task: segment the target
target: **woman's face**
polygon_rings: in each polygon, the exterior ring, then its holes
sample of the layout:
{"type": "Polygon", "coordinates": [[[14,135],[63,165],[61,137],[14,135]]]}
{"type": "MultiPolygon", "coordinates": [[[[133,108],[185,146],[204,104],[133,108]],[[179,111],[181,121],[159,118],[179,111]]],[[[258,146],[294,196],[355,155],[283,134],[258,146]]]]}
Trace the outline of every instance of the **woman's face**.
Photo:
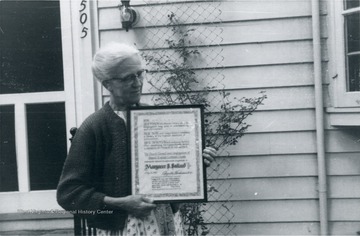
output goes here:
{"type": "Polygon", "coordinates": [[[116,79],[109,80],[105,86],[108,89],[115,104],[120,105],[127,106],[135,104],[139,102],[141,97],[143,82],[142,77],[140,76],[131,80],[124,78],[135,77],[131,75],[135,74],[139,75],[143,69],[142,61],[140,55],[134,55],[124,61],[116,72],[116,79]]]}

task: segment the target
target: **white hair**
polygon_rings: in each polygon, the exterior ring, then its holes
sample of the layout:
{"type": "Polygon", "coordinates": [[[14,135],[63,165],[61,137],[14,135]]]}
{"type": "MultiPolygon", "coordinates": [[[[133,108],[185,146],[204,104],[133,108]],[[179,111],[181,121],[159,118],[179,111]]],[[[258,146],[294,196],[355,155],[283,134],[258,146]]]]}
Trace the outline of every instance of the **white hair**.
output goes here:
{"type": "Polygon", "coordinates": [[[118,71],[120,66],[122,62],[128,58],[133,56],[139,54],[139,50],[132,46],[123,43],[111,42],[105,46],[100,48],[94,56],[92,66],[93,75],[102,83],[107,80],[114,78],[116,75],[116,71],[118,71]]]}

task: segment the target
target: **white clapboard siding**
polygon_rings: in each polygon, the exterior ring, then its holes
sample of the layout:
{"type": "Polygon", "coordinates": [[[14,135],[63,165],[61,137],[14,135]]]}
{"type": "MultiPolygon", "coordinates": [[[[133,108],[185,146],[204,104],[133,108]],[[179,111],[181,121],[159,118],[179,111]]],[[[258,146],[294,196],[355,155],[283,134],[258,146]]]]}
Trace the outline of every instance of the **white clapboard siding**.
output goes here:
{"type": "Polygon", "coordinates": [[[221,66],[227,67],[236,66],[247,66],[292,63],[304,63],[312,61],[312,46],[310,41],[297,41],[295,42],[272,43],[258,44],[251,44],[247,45],[243,44],[237,45],[230,45],[222,47],[222,51],[220,55],[224,58],[219,58],[219,54],[215,51],[213,52],[212,48],[199,48],[200,56],[194,60],[193,67],[198,68],[217,67],[219,62],[221,66]]]}
{"type": "MultiPolygon", "coordinates": [[[[332,198],[354,198],[359,199],[360,197],[360,176],[331,176],[329,179],[329,197],[332,198]]],[[[357,219],[360,220],[360,218],[357,219]]]]}
{"type": "Polygon", "coordinates": [[[358,219],[354,221],[344,222],[329,222],[329,233],[332,235],[357,235],[360,230],[360,222],[358,219]]]}
{"type": "Polygon", "coordinates": [[[316,151],[315,132],[280,132],[278,133],[265,133],[247,134],[242,137],[236,145],[226,148],[226,152],[233,156],[260,155],[285,154],[302,154],[315,153],[316,151]]]}
{"type": "MultiPolygon", "coordinates": [[[[74,225],[73,215],[69,213],[45,213],[41,214],[34,212],[36,213],[22,213],[21,215],[16,213],[10,214],[4,214],[0,215],[0,229],[1,235],[45,235],[46,231],[50,232],[57,233],[57,235],[74,235],[73,229],[74,225]]],[[[53,210],[50,207],[48,210],[49,211],[53,210]]],[[[26,209],[30,211],[33,209],[26,209]]]]}
{"type": "Polygon", "coordinates": [[[360,175],[360,152],[350,152],[346,153],[347,149],[342,152],[334,153],[328,153],[327,156],[327,164],[328,174],[331,175],[343,176],[344,175],[360,175]]]}
{"type": "Polygon", "coordinates": [[[242,179],[228,179],[227,181],[217,180],[209,181],[208,184],[214,187],[219,192],[213,192],[210,194],[209,201],[225,201],[254,200],[252,201],[261,200],[279,200],[302,199],[316,199],[318,195],[316,187],[317,185],[317,177],[294,177],[272,178],[242,179]]]}
{"type": "Polygon", "coordinates": [[[360,202],[358,198],[356,199],[330,199],[329,202],[329,220],[334,221],[350,221],[354,220],[359,221],[360,217],[360,211],[358,210],[360,207],[360,202]]]}
{"type": "MultiPolygon", "coordinates": [[[[245,123],[250,125],[246,133],[282,132],[297,131],[308,131],[315,130],[315,124],[312,123],[315,115],[313,109],[307,109],[305,110],[296,110],[286,111],[282,110],[276,111],[264,111],[262,112],[258,111],[254,111],[252,115],[248,116],[245,120],[245,123]],[[297,118],[300,117],[305,117],[299,121],[297,118]]],[[[217,120],[220,115],[214,114],[208,119],[213,120],[211,119],[217,120]]],[[[239,125],[235,123],[232,125],[234,128],[239,125]]],[[[209,127],[211,127],[215,130],[217,126],[214,125],[209,127]]]]}
{"type": "MultiPolygon", "coordinates": [[[[263,101],[263,105],[258,106],[258,111],[273,110],[298,109],[309,109],[314,108],[314,96],[313,87],[300,87],[278,88],[253,89],[249,90],[232,90],[228,100],[236,102],[235,98],[240,98],[244,97],[249,98],[259,97],[262,96],[261,92],[264,91],[264,94],[268,97],[263,101]]],[[[209,94],[209,98],[213,97],[219,100],[210,100],[210,104],[213,111],[220,111],[219,106],[221,101],[218,93],[214,92],[209,94]]],[[[142,100],[143,102],[151,104],[152,102],[153,95],[143,95],[142,100]]]]}
{"type": "MultiPolygon", "coordinates": [[[[308,222],[304,222],[270,223],[254,223],[224,224],[213,224],[209,227],[210,229],[209,235],[216,235],[220,232],[230,232],[225,235],[229,236],[233,236],[246,235],[246,236],[253,235],[278,235],[276,236],[282,235],[287,236],[292,235],[296,236],[315,235],[320,235],[318,222],[308,222]]],[[[340,228],[335,224],[336,229],[340,228]]],[[[353,226],[355,228],[355,222],[353,226]]]]}
{"type": "MultiPolygon", "coordinates": [[[[209,194],[209,201],[219,201],[259,200],[274,200],[305,199],[314,199],[318,198],[317,184],[318,182],[317,176],[308,177],[306,176],[301,176],[297,177],[281,177],[273,178],[269,177],[265,178],[250,178],[219,180],[209,180],[207,184],[217,189],[209,194]]],[[[360,198],[360,185],[359,187],[360,176],[332,176],[329,180],[328,196],[332,199],[346,199],[344,198],[356,199],[360,198]]]]}
{"type": "MultiPolygon", "coordinates": [[[[308,176],[317,176],[317,163],[316,154],[288,154],[286,155],[269,155],[257,156],[251,155],[239,157],[219,157],[214,164],[208,169],[209,177],[210,179],[219,178],[225,179],[230,178],[260,178],[308,176]],[[217,163],[221,166],[217,167],[216,163],[217,163]]],[[[360,153],[331,153],[327,154],[327,174],[330,176],[360,176],[360,153]]]]}
{"type": "MultiPolygon", "coordinates": [[[[226,148],[230,155],[256,155],[279,154],[313,153],[316,153],[316,140],[314,132],[283,132],[279,133],[263,133],[247,134],[241,138],[238,144],[226,148]]],[[[330,130],[326,132],[325,139],[325,143],[328,152],[360,152],[360,146],[358,142],[358,137],[342,132],[330,130]]]]}
{"type": "MultiPolygon", "coordinates": [[[[300,64],[273,65],[242,67],[218,69],[194,70],[195,75],[199,82],[199,84],[192,87],[193,90],[201,90],[205,87],[215,87],[212,89],[243,89],[264,88],[264,90],[268,88],[295,87],[313,85],[313,75],[312,70],[313,68],[311,63],[304,63],[300,64]]],[[[167,72],[147,72],[143,88],[143,94],[154,93],[158,92],[157,88],[161,86],[165,83],[167,72]],[[155,82],[155,88],[147,81],[155,82]]],[[[103,88],[103,95],[109,95],[107,90],[103,88]]],[[[326,67],[322,73],[327,74],[326,67]]]]}
{"type": "MultiPolygon", "coordinates": [[[[258,223],[228,224],[212,224],[210,227],[210,231],[209,235],[215,235],[219,232],[230,232],[225,235],[232,235],[236,236],[243,235],[282,235],[287,236],[292,235],[296,236],[315,235],[320,235],[320,227],[318,222],[306,222],[302,223],[298,222],[288,222],[286,223],[258,223]]],[[[357,233],[360,229],[360,221],[342,222],[338,222],[329,222],[329,234],[332,235],[342,236],[349,235],[357,235],[357,233]]]]}
{"type": "Polygon", "coordinates": [[[331,130],[327,131],[325,136],[326,140],[326,151],[329,152],[339,153],[348,152],[360,152],[359,134],[354,130],[347,130],[349,131],[341,130],[331,130]]]}
{"type": "MultiPolygon", "coordinates": [[[[279,132],[302,131],[310,131],[315,130],[315,124],[311,123],[315,115],[313,109],[309,109],[305,110],[295,110],[287,111],[283,110],[275,111],[264,111],[262,112],[258,111],[254,111],[251,115],[246,118],[244,122],[251,126],[247,129],[246,133],[258,133],[279,132]],[[298,121],[298,117],[305,117],[302,119],[298,121]]],[[[220,119],[220,114],[216,113],[211,115],[211,117],[205,118],[211,120],[216,120],[220,119]]],[[[230,123],[231,127],[236,128],[242,127],[237,123],[230,123]]],[[[218,127],[216,124],[210,124],[210,128],[214,130],[218,127]]]]}
{"type": "MultiPolygon", "coordinates": [[[[206,25],[198,25],[186,26],[186,29],[190,29],[195,30],[189,32],[188,38],[191,42],[186,44],[194,46],[201,45],[233,44],[238,43],[265,42],[277,41],[312,39],[311,24],[311,17],[305,17],[303,18],[283,19],[242,22],[236,22],[206,25]]],[[[168,45],[165,40],[173,37],[173,33],[170,28],[163,26],[162,27],[152,28],[135,28],[127,32],[123,30],[102,30],[101,33],[102,42],[107,43],[116,40],[129,43],[134,44],[139,48],[147,48],[150,46],[154,48],[160,48],[165,47],[168,45]],[[158,40],[149,45],[148,37],[157,37],[158,40]]],[[[327,36],[325,25],[322,32],[322,38],[327,36]]],[[[326,22],[324,18],[322,23],[326,22]]]]}
{"type": "MultiPolygon", "coordinates": [[[[203,0],[131,0],[131,6],[151,5],[166,4],[180,2],[188,2],[205,1],[203,0]]],[[[98,7],[101,8],[111,7],[118,6],[119,4],[119,0],[99,0],[98,3],[98,7]]]]}
{"type": "MultiPolygon", "coordinates": [[[[311,0],[285,1],[262,1],[241,1],[237,2],[229,1],[223,1],[220,3],[211,3],[212,7],[206,2],[172,4],[164,6],[163,4],[138,7],[140,18],[136,26],[137,27],[143,27],[167,25],[168,23],[168,15],[174,12],[180,22],[193,24],[194,23],[211,23],[215,21],[219,21],[219,10],[221,13],[221,22],[243,21],[284,18],[310,16],[311,14],[311,0]],[[192,10],[197,9],[200,11],[203,9],[208,9],[208,11],[204,11],[199,14],[196,11],[192,18],[185,14],[180,14],[176,15],[177,11],[181,13],[189,8],[193,4],[192,10]],[[196,22],[192,19],[196,16],[196,22]],[[161,12],[163,14],[153,14],[161,12]],[[214,12],[209,12],[210,9],[214,12]]],[[[102,8],[99,12],[99,29],[121,29],[120,14],[117,4],[110,8],[102,8]]]]}
{"type": "MultiPolygon", "coordinates": [[[[193,90],[204,88],[205,86],[214,87],[217,89],[229,88],[234,89],[247,89],[258,88],[279,87],[304,86],[313,85],[313,67],[311,63],[304,63],[302,64],[273,65],[250,67],[242,67],[219,69],[199,70],[195,70],[195,76],[200,82],[198,86],[194,85],[193,90]]],[[[143,89],[144,93],[155,92],[157,91],[146,81],[157,81],[156,86],[162,85],[165,81],[166,77],[166,72],[150,72],[146,74],[147,79],[145,81],[143,89]]]]}
{"type": "MultiPolygon", "coordinates": [[[[202,90],[207,86],[211,88],[210,90],[223,89],[243,89],[263,88],[264,90],[268,88],[291,87],[308,86],[313,84],[313,70],[312,63],[302,63],[300,64],[272,65],[228,68],[218,69],[194,70],[197,79],[199,83],[192,86],[192,90],[202,90]]],[[[168,76],[168,72],[148,72],[143,87],[143,94],[154,93],[158,93],[158,88],[165,84],[168,76]],[[152,85],[148,82],[155,83],[152,85]]],[[[324,85],[327,84],[326,79],[328,74],[327,67],[324,65],[323,70],[324,85]]],[[[105,89],[104,95],[108,95],[108,93],[105,89]]]]}
{"type": "MultiPolygon", "coordinates": [[[[281,42],[267,43],[251,44],[229,45],[223,46],[221,49],[217,47],[210,47],[198,48],[200,55],[191,58],[193,68],[203,68],[226,67],[248,66],[267,65],[287,64],[294,63],[305,63],[312,62],[312,46],[311,41],[296,41],[294,42],[281,42]]],[[[173,60],[178,60],[178,55],[171,49],[161,51],[161,57],[166,58],[170,58],[173,60]]],[[[149,54],[156,52],[158,51],[148,52],[149,54]]],[[[149,65],[149,69],[152,70],[151,65],[149,65]]],[[[326,55],[325,50],[322,55],[326,55]]],[[[323,60],[327,60],[325,57],[323,60]]]]}
{"type": "MultiPolygon", "coordinates": [[[[216,178],[222,179],[232,178],[263,178],[286,177],[317,176],[317,162],[315,154],[294,154],[292,155],[289,154],[285,155],[267,155],[259,156],[251,155],[239,157],[219,157],[213,165],[208,170],[210,180],[216,178]]],[[[342,163],[342,159],[334,164],[342,163]]]]}
{"type": "MultiPolygon", "coordinates": [[[[213,223],[226,223],[226,218],[221,215],[228,209],[234,216],[232,219],[233,222],[243,223],[248,222],[291,222],[314,221],[319,220],[319,215],[317,210],[318,200],[260,200],[258,201],[210,202],[204,207],[206,210],[204,214],[204,217],[206,221],[213,219],[218,219],[218,221],[213,223]]],[[[329,202],[329,221],[350,221],[356,219],[360,219],[360,201],[357,199],[331,199],[329,202]]]]}
{"type": "MultiPolygon", "coordinates": [[[[318,200],[263,200],[261,201],[246,201],[224,202],[210,202],[203,208],[205,209],[204,216],[205,221],[209,223],[227,223],[227,218],[222,215],[233,214],[232,222],[236,223],[275,222],[288,222],[317,221],[319,220],[317,208],[318,200]],[[216,220],[217,221],[211,221],[211,219],[216,220]]],[[[353,209],[354,212],[356,209],[353,209]]]]}
{"type": "Polygon", "coordinates": [[[248,129],[248,133],[261,132],[268,132],[305,131],[315,130],[315,125],[312,121],[314,120],[315,114],[314,110],[310,109],[305,110],[300,110],[286,111],[282,110],[278,111],[273,111],[255,112],[245,120],[246,123],[251,125],[248,129]],[[304,118],[298,121],[298,117],[302,117],[304,118]]]}

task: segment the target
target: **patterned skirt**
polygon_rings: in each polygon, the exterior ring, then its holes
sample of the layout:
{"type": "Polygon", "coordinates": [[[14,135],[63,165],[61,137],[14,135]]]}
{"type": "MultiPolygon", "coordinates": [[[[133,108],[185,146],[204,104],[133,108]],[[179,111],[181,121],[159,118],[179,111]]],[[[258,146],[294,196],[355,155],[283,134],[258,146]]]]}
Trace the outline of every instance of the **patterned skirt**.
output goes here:
{"type": "Polygon", "coordinates": [[[137,218],[131,215],[129,215],[127,219],[123,230],[117,230],[115,231],[111,230],[107,230],[97,229],[96,234],[102,236],[102,235],[111,236],[147,236],[156,236],[154,235],[162,236],[166,236],[170,235],[175,236],[184,236],[183,224],[180,211],[173,213],[173,212],[169,204],[158,204],[156,209],[152,211],[150,215],[142,219],[137,218]]]}

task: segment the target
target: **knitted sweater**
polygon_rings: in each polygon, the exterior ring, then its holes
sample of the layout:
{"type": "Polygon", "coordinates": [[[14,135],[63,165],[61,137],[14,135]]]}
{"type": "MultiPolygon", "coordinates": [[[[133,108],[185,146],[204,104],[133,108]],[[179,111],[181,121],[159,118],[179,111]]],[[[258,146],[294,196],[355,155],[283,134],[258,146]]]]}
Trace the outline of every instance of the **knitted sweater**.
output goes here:
{"type": "Polygon", "coordinates": [[[90,225],[102,229],[122,229],[124,225],[127,215],[125,211],[109,209],[107,210],[103,201],[105,196],[118,197],[123,197],[131,194],[130,179],[130,164],[127,147],[127,137],[126,128],[123,120],[114,113],[108,102],[102,108],[88,117],[82,124],[77,131],[72,142],[67,159],[66,159],[57,189],[57,201],[64,209],[73,212],[86,216],[90,225]]]}

